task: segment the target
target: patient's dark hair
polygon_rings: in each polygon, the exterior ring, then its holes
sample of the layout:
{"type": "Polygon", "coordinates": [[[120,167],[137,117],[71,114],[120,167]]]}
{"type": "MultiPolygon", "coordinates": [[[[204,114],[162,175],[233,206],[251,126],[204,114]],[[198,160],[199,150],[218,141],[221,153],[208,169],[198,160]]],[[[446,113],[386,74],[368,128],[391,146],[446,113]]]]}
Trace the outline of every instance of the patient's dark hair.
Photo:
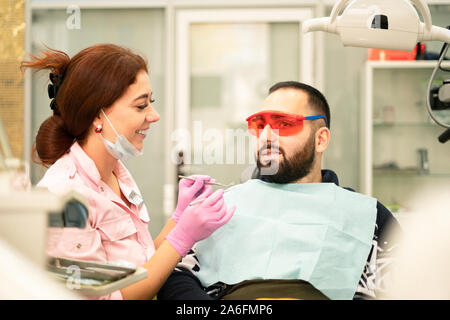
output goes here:
{"type": "Polygon", "coordinates": [[[283,82],[279,82],[273,85],[269,90],[269,94],[270,94],[280,89],[287,88],[296,89],[305,91],[308,95],[308,101],[311,106],[315,110],[321,115],[325,115],[327,122],[329,130],[330,128],[330,109],[326,99],[322,93],[318,90],[306,84],[300,82],[294,81],[285,81],[283,82]]]}

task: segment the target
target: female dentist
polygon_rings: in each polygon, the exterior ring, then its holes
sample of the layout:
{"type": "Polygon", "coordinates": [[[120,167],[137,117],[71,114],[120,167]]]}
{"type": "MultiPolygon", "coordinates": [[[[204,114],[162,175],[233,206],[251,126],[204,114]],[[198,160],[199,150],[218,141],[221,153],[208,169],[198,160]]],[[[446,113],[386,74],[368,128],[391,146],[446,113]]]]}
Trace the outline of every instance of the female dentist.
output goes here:
{"type": "Polygon", "coordinates": [[[125,260],[147,269],[147,278],[111,294],[104,298],[117,299],[152,299],[156,294],[180,259],[190,250],[194,243],[207,237],[231,218],[236,207],[227,209],[223,199],[223,189],[212,193],[211,186],[204,184],[212,178],[205,176],[194,176],[197,181],[182,179],[179,184],[178,204],[172,217],[153,242],[147,227],[149,217],[138,188],[131,175],[120,160],[142,154],[143,142],[152,124],[160,119],[159,115],[152,106],[152,94],[146,61],[128,49],[110,44],[100,44],[84,49],[71,58],[63,52],[49,49],[42,57],[31,56],[31,61],[22,62],[22,68],[32,68],[37,70],[50,69],[49,97],[53,99],[50,106],[54,114],[44,121],[38,130],[35,146],[40,163],[49,167],[38,186],[45,187],[56,194],[63,194],[73,189],[88,198],[89,217],[86,229],[68,228],[50,228],[48,234],[48,255],[86,260],[109,261],[125,260]],[[198,197],[207,198],[201,204],[193,206],[188,204],[198,197]]]}

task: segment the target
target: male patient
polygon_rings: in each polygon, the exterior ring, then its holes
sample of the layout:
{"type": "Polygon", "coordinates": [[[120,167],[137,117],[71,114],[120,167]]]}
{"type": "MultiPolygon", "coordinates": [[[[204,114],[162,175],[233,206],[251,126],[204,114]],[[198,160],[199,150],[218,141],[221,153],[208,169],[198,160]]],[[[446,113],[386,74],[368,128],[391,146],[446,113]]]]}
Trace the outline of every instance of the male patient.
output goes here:
{"type": "Polygon", "coordinates": [[[303,83],[288,81],[273,85],[259,112],[247,118],[249,132],[257,137],[256,157],[258,170],[256,178],[234,187],[224,195],[225,202],[238,206],[234,216],[228,223],[209,238],[200,242],[179,264],[159,293],[157,299],[246,299],[269,298],[309,299],[373,299],[382,291],[386,268],[391,262],[390,256],[393,246],[389,237],[399,230],[399,225],[388,210],[375,199],[338,186],[338,178],[332,170],[321,170],[322,156],[330,141],[330,110],[325,97],[316,89],[303,83]]]}

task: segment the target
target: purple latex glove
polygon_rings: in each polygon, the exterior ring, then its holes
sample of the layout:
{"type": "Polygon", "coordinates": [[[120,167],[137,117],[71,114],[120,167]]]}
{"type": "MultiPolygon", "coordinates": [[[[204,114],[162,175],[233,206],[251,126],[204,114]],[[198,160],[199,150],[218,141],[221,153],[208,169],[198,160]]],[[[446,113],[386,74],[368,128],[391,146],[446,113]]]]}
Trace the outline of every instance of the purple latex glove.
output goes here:
{"type": "Polygon", "coordinates": [[[224,189],[219,189],[207,198],[202,203],[192,206],[187,207],[176,226],[171,231],[166,238],[183,258],[196,242],[204,239],[211,235],[214,231],[230,220],[234,213],[236,208],[237,207],[233,206],[227,210],[223,197],[224,189]]]}
{"type": "Polygon", "coordinates": [[[215,182],[215,180],[210,177],[206,175],[193,175],[188,178],[193,178],[197,180],[195,181],[185,179],[181,179],[179,183],[179,188],[177,206],[175,211],[172,216],[172,219],[177,223],[187,206],[199,196],[206,197],[212,194],[212,185],[205,185],[204,182],[207,181],[215,182]]]}

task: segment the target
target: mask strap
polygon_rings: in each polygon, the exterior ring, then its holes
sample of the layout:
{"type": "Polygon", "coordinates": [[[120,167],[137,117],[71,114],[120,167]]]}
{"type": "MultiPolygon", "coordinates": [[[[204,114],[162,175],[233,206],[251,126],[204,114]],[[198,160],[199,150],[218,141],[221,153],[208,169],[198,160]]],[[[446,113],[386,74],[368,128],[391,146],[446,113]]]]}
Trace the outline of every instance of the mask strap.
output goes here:
{"type": "Polygon", "coordinates": [[[104,112],[102,108],[101,111],[105,117],[111,127],[117,136],[119,136],[119,135],[112,124],[109,119],[104,112]]]}

